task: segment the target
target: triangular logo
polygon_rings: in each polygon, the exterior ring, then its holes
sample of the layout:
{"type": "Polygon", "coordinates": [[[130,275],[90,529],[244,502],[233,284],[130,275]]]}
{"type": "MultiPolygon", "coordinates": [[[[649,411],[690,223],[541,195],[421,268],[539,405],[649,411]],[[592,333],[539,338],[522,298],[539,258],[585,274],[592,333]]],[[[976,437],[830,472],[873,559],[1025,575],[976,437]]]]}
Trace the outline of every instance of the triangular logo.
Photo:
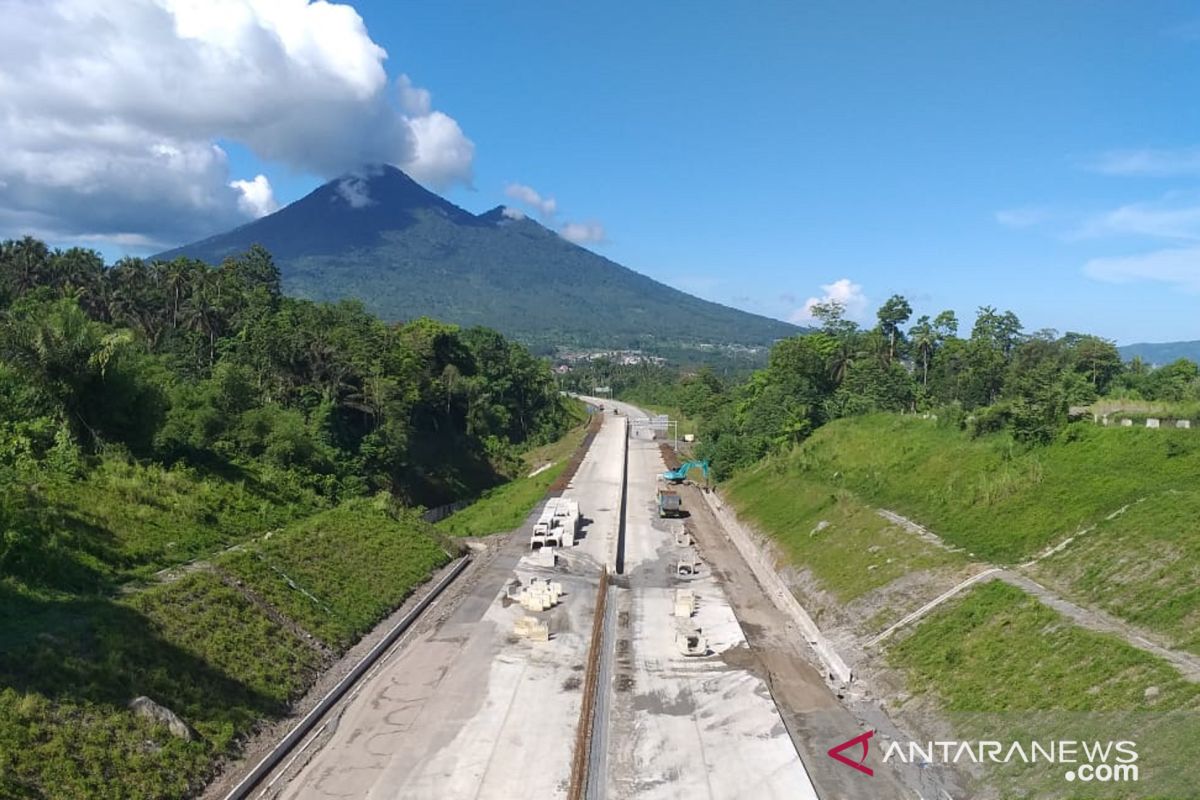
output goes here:
{"type": "Polygon", "coordinates": [[[842,763],[864,773],[869,776],[873,776],[873,770],[864,764],[869,751],[868,741],[874,734],[873,730],[855,737],[835,746],[828,751],[829,756],[842,763]],[[860,744],[862,748],[862,755],[856,762],[841,753],[846,750],[860,744]]]}

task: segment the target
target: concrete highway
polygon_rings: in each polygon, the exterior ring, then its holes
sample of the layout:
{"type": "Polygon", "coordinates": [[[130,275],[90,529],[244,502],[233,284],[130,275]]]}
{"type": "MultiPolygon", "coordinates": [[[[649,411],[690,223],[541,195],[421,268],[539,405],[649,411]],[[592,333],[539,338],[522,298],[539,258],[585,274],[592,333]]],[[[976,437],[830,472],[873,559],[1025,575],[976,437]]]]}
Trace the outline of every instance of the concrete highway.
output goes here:
{"type": "MultiPolygon", "coordinates": [[[[513,534],[482,578],[441,624],[407,643],[360,687],[325,738],[304,755],[308,760],[275,784],[274,796],[308,800],[331,798],[546,798],[566,796],[601,565],[616,568],[627,418],[609,412],[565,495],[578,500],[585,521],[583,537],[574,548],[560,548],[556,567],[535,566],[527,555],[528,530],[513,534]],[[567,591],[558,607],[534,615],[550,624],[550,642],[532,641],[513,635],[514,623],[527,613],[505,596],[508,584],[536,576],[560,581],[567,591]]],[[[629,441],[624,570],[611,587],[596,715],[598,722],[587,796],[617,798],[817,798],[816,792],[764,681],[748,667],[746,637],[710,564],[693,579],[679,579],[675,565],[690,549],[676,545],[675,533],[684,523],[656,517],[656,481],[664,466],[656,442],[636,438],[629,441]],[[699,601],[691,623],[701,628],[710,650],[706,656],[684,656],[675,644],[674,590],[691,589],[699,601]]]]}

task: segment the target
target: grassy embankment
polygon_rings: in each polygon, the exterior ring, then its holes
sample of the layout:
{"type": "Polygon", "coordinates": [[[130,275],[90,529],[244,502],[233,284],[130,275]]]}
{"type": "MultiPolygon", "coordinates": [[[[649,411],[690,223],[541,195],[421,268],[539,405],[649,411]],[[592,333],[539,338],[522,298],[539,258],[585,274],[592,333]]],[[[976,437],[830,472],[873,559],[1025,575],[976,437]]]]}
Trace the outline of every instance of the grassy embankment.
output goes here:
{"type": "Polygon", "coordinates": [[[0,581],[0,797],[153,798],[184,796],[203,786],[215,758],[228,753],[261,719],[278,717],[310,684],[328,659],[404,598],[446,559],[430,526],[413,517],[394,520],[365,500],[310,515],[320,505],[309,495],[268,488],[259,475],[232,480],[110,461],[72,485],[44,485],[22,510],[5,512],[5,536],[52,538],[41,563],[23,563],[16,547],[0,581]],[[198,734],[191,742],[173,738],[165,728],[134,717],[125,706],[138,695],[146,695],[180,715],[198,734]],[[299,519],[241,549],[152,580],[153,571],[199,556],[210,557],[229,544],[249,541],[292,519],[299,519]],[[329,645],[324,651],[266,612],[247,587],[329,645]],[[320,602],[287,587],[267,564],[286,572],[320,602]]]}
{"type": "MultiPolygon", "coordinates": [[[[581,403],[572,404],[579,416],[576,425],[557,442],[532,450],[524,456],[525,474],[507,483],[487,491],[477,501],[437,523],[437,528],[449,535],[464,537],[483,536],[512,530],[523,524],[530,513],[566,472],[573,458],[582,456],[581,447],[593,425],[593,418],[586,414],[581,403]]],[[[596,416],[595,425],[601,420],[596,416]]]]}
{"type": "MultiPolygon", "coordinates": [[[[1197,648],[1196,621],[1200,616],[1200,493],[1192,489],[1200,475],[1200,439],[1196,432],[1076,426],[1051,446],[1026,451],[1001,434],[972,440],[955,429],[926,420],[881,415],[832,423],[790,454],[765,461],[735,477],[725,488],[740,512],[777,540],[785,554],[841,600],[850,600],[946,559],[966,560],[964,554],[947,553],[880,519],[873,507],[886,506],[914,518],[979,558],[1018,563],[1086,527],[1096,526],[1040,565],[1035,576],[1067,594],[1162,634],[1181,647],[1197,648]],[[1128,503],[1128,511],[1110,520],[1105,517],[1128,503]]],[[[1081,629],[1019,590],[1000,582],[972,588],[896,639],[886,652],[887,660],[904,671],[914,694],[934,697],[962,735],[1014,736],[1032,729],[1031,711],[1054,712],[1043,731],[1066,724],[1062,712],[1110,713],[1127,717],[1128,725],[1105,716],[1106,738],[1139,735],[1147,748],[1142,768],[1161,779],[1182,764],[1197,764],[1197,751],[1181,752],[1171,738],[1181,727],[1193,730],[1200,707],[1200,688],[1183,680],[1170,665],[1115,638],[1081,629]]],[[[1155,783],[1166,797],[1186,784],[1155,783]]],[[[1062,790],[1061,775],[1029,779],[1059,781],[1042,788],[1062,790]]]]}
{"type": "Polygon", "coordinates": [[[1088,424],[1073,425],[1057,442],[1042,448],[1021,448],[1004,433],[972,439],[953,427],[912,417],[878,415],[827,424],[782,462],[804,480],[848,490],[871,505],[888,507],[913,518],[981,558],[1001,563],[1018,563],[1127,504],[1169,489],[1191,490],[1200,476],[1200,431],[1098,427],[1088,424]]]}
{"type": "MultiPolygon", "coordinates": [[[[1200,685],[1188,682],[1170,665],[1115,638],[1079,628],[1020,590],[1005,583],[994,582],[972,588],[966,595],[939,609],[887,652],[889,662],[905,671],[917,706],[923,696],[933,698],[960,737],[1003,741],[1134,741],[1138,752],[1139,782],[1081,787],[1083,797],[1193,797],[1200,778],[1200,739],[1195,734],[1200,713],[1200,685]]],[[[986,770],[991,779],[1006,789],[1006,796],[1060,797],[1073,786],[1063,781],[1067,767],[1016,765],[986,770]]]]}

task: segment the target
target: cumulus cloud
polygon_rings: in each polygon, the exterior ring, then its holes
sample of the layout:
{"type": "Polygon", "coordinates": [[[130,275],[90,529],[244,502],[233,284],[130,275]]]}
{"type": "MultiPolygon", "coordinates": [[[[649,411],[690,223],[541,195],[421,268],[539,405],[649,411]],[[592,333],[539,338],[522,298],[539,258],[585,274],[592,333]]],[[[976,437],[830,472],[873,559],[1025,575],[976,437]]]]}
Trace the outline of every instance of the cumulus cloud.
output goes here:
{"type": "Polygon", "coordinates": [[[229,183],[230,187],[240,192],[238,203],[239,209],[244,213],[255,218],[260,218],[276,211],[279,207],[274,195],[272,187],[265,175],[259,173],[253,180],[236,180],[229,183]]]}
{"type": "Polygon", "coordinates": [[[809,297],[801,308],[792,313],[789,320],[798,324],[811,324],[817,322],[811,313],[815,305],[836,302],[842,305],[848,318],[860,321],[867,310],[869,301],[863,292],[863,287],[847,278],[843,278],[821,286],[823,294],[818,297],[809,297]]]}
{"type": "Polygon", "coordinates": [[[1200,175],[1200,147],[1175,149],[1148,149],[1116,150],[1105,153],[1088,162],[1086,166],[1093,171],[1108,175],[1127,176],[1163,177],[1185,175],[1200,175]]]}
{"type": "Polygon", "coordinates": [[[519,209],[507,206],[504,206],[501,213],[505,218],[515,220],[521,220],[526,218],[526,215],[519,209]]]}
{"type": "Polygon", "coordinates": [[[271,204],[266,178],[233,176],[219,141],[237,142],[261,158],[330,178],[367,163],[393,163],[436,189],[471,180],[474,146],[454,119],[434,109],[431,94],[402,75],[391,92],[384,64],[388,54],[371,39],[361,16],[349,5],[314,0],[132,0],[100,4],[82,0],[3,3],[5,23],[0,31],[0,229],[4,235],[28,231],[53,237],[138,236],[157,243],[214,231],[259,214],[271,204]]]}
{"type": "Polygon", "coordinates": [[[559,235],[570,242],[581,245],[599,243],[605,241],[607,235],[604,228],[599,222],[569,222],[562,225],[559,229],[559,235]]]}
{"type": "Polygon", "coordinates": [[[519,183],[511,183],[506,186],[505,195],[537,211],[539,215],[545,219],[552,219],[557,212],[557,200],[551,196],[543,196],[532,187],[519,183]]]}
{"type": "Polygon", "coordinates": [[[1200,246],[1163,249],[1130,256],[1101,258],[1094,259],[1086,263],[1083,270],[1085,274],[1097,280],[1114,283],[1126,283],[1148,281],[1164,283],[1187,291],[1200,292],[1200,246]]]}

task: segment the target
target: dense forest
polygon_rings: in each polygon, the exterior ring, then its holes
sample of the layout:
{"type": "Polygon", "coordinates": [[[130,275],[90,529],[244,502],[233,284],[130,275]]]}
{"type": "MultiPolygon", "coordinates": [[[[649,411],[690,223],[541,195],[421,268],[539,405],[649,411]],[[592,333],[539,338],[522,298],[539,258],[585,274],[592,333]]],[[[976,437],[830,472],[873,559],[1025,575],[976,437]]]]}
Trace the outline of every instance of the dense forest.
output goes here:
{"type": "Polygon", "coordinates": [[[1015,313],[981,306],[967,336],[960,335],[960,323],[953,311],[915,318],[908,299],[893,295],[877,311],[877,324],[867,329],[846,318],[844,308],[835,302],[815,307],[820,330],[775,343],[767,367],[748,376],[722,375],[706,368],[684,376],[653,366],[624,367],[600,362],[570,376],[567,383],[576,389],[609,384],[619,397],[673,410],[700,421],[698,453],[710,459],[719,478],[768,454],[807,438],[814,430],[832,419],[877,411],[916,412],[949,417],[974,435],[1008,429],[1017,441],[1032,447],[1052,441],[1067,424],[1071,407],[1087,405],[1102,397],[1175,402],[1200,401],[1200,370],[1186,358],[1155,369],[1136,358],[1124,364],[1113,342],[1097,336],[1048,330],[1026,331],[1015,313]]]}
{"type": "MultiPolygon", "coordinates": [[[[317,507],[385,491],[405,505],[431,505],[474,495],[511,474],[521,448],[556,438],[571,421],[545,364],[497,333],[480,327],[466,330],[425,319],[386,326],[354,302],[316,303],[281,296],[279,274],[268,252],[257,247],[214,268],[183,257],[167,262],[124,259],[108,267],[96,252],[82,249],[52,250],[38,240],[27,238],[0,243],[0,471],[6,516],[34,513],[48,487],[70,482],[115,461],[248,479],[317,507]]],[[[11,572],[29,538],[13,523],[0,546],[0,566],[11,572]]]]}

